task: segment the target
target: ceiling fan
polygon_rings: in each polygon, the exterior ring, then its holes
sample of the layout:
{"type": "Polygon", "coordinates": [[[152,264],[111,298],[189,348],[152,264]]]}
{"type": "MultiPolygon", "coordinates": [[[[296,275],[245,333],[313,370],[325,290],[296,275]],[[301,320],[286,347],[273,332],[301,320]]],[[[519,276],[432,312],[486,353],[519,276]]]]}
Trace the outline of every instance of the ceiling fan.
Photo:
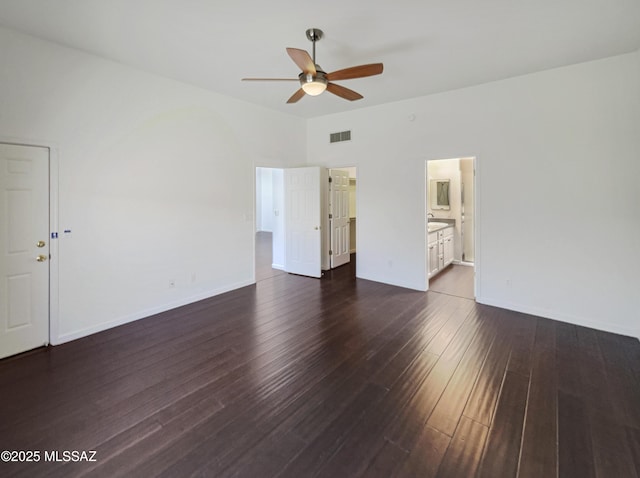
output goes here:
{"type": "Polygon", "coordinates": [[[288,99],[287,103],[295,103],[305,95],[317,96],[326,90],[342,98],[352,101],[362,99],[362,95],[354,91],[334,83],[332,81],[360,78],[381,74],[383,70],[383,63],[376,63],[357,66],[327,73],[316,63],[315,44],[324,36],[322,30],[315,28],[311,28],[306,31],[306,35],[313,45],[313,57],[305,50],[293,48],[287,48],[287,53],[302,71],[297,78],[243,78],[242,81],[299,81],[301,87],[288,99]]]}

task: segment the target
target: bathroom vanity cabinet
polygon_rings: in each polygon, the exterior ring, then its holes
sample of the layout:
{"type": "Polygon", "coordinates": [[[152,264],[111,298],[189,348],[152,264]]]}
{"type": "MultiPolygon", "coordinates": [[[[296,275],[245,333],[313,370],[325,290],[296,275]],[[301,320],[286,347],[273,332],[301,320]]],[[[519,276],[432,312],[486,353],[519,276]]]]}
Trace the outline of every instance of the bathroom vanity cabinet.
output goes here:
{"type": "Polygon", "coordinates": [[[454,252],[454,230],[453,225],[428,233],[428,251],[429,277],[432,277],[441,271],[453,262],[454,252]]]}

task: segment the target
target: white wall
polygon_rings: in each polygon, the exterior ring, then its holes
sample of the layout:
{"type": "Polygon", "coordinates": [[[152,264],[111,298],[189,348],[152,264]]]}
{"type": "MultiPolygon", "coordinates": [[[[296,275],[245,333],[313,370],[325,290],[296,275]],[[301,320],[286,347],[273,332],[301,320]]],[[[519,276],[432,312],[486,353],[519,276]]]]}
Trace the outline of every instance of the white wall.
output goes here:
{"type": "Polygon", "coordinates": [[[477,301],[640,337],[638,284],[640,229],[640,187],[640,53],[634,53],[430,96],[313,119],[308,122],[308,163],[330,167],[348,163],[358,166],[358,277],[419,289],[426,288],[424,217],[425,159],[477,157],[476,262],[478,277],[477,301]],[[359,132],[355,140],[335,145],[325,142],[329,132],[345,129],[359,132]]]}
{"type": "Polygon", "coordinates": [[[305,121],[271,111],[17,33],[0,28],[0,139],[53,146],[58,166],[58,230],[72,229],[72,237],[60,239],[55,260],[60,275],[52,281],[59,284],[58,309],[53,311],[53,344],[65,341],[223,291],[254,282],[253,246],[254,170],[256,163],[285,166],[305,156],[305,121]]]}

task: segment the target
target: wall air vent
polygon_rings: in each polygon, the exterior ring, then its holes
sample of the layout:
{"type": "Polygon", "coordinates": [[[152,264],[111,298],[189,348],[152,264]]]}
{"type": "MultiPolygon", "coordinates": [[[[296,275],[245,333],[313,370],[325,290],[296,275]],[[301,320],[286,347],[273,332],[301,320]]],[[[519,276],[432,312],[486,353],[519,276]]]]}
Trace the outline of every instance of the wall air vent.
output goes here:
{"type": "Polygon", "coordinates": [[[351,131],[349,130],[345,131],[333,133],[330,134],[330,143],[333,143],[345,141],[350,141],[351,139],[351,131]]]}

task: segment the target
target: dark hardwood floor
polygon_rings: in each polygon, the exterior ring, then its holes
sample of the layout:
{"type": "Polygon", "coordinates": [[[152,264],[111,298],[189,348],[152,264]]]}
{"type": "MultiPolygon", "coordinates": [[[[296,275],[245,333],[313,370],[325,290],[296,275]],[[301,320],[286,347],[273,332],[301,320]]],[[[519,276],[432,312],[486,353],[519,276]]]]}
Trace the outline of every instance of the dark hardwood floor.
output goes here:
{"type": "Polygon", "coordinates": [[[286,273],[282,271],[271,267],[273,262],[272,245],[272,233],[270,232],[261,231],[256,233],[256,282],[274,277],[286,273]]]}
{"type": "Polygon", "coordinates": [[[640,341],[628,338],[482,305],[468,299],[431,291],[426,294],[354,278],[354,263],[329,272],[320,280],[280,273],[257,284],[65,344],[0,362],[0,450],[37,450],[41,461],[34,463],[0,463],[0,476],[277,477],[636,477],[640,470],[640,341]],[[69,450],[96,450],[95,462],[44,461],[44,452],[69,450]]]}
{"type": "Polygon", "coordinates": [[[450,295],[471,299],[475,299],[474,286],[474,267],[464,265],[452,264],[429,280],[429,291],[438,292],[450,295]]]}

